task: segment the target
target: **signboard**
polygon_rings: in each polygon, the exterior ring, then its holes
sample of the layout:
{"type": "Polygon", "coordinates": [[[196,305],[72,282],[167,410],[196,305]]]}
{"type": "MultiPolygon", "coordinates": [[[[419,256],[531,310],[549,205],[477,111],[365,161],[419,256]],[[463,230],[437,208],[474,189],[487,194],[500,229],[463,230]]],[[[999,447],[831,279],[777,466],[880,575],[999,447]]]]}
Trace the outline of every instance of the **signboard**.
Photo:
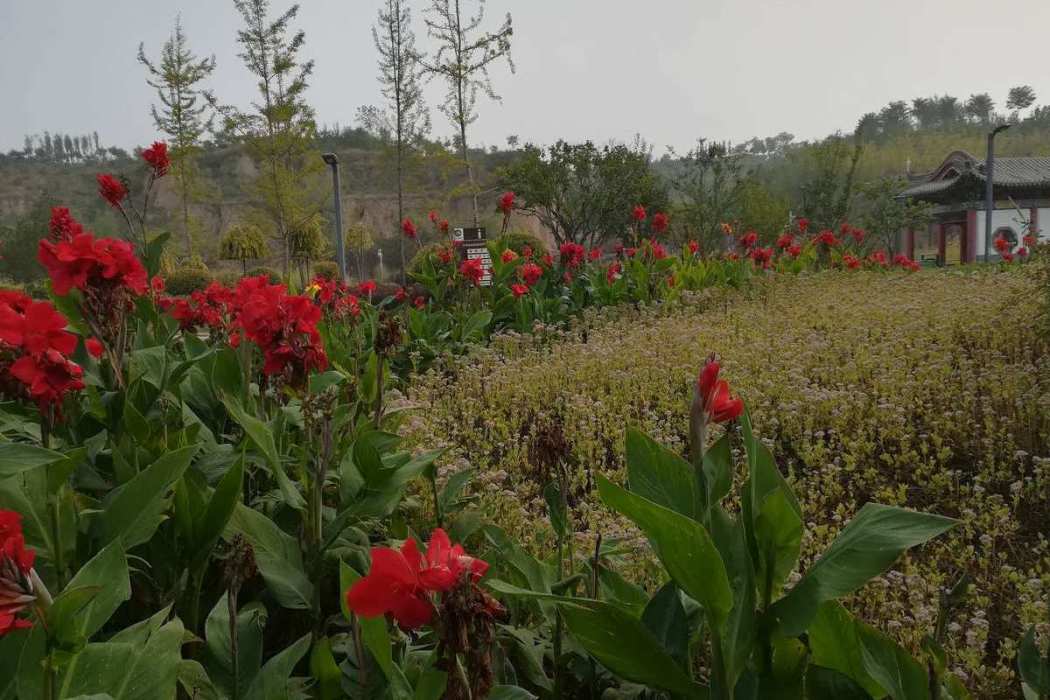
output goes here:
{"type": "Polygon", "coordinates": [[[480,259],[484,273],[479,286],[492,286],[492,260],[486,244],[486,229],[482,227],[471,227],[469,228],[457,228],[453,230],[453,239],[458,245],[463,260],[480,259]]]}

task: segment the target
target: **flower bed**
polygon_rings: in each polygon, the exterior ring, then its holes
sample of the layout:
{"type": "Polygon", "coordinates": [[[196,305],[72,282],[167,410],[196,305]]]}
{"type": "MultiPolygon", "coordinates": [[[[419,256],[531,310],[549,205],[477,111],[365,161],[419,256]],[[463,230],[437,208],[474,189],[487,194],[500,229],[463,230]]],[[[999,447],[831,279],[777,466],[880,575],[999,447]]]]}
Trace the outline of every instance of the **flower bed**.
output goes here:
{"type": "MultiPolygon", "coordinates": [[[[834,274],[779,280],[749,300],[687,307],[668,316],[613,323],[547,350],[512,343],[513,352],[487,351],[447,376],[430,375],[414,383],[409,398],[425,408],[409,423],[409,440],[430,446],[447,443],[458,468],[468,462],[479,470],[478,489],[485,514],[537,550],[551,544],[534,521],[547,511],[542,492],[553,452],[569,466],[571,502],[579,552],[592,545],[594,532],[610,536],[633,532],[593,497],[598,473],[623,480],[623,435],[628,424],[636,424],[664,444],[684,446],[688,387],[702,353],[715,349],[748,403],[764,440],[787,469],[804,508],[803,564],[824,548],[860,505],[870,500],[901,505],[960,518],[963,524],[905,559],[848,603],[855,613],[877,624],[915,649],[934,624],[940,590],[965,572],[973,576],[974,590],[950,620],[949,664],[978,697],[1015,697],[1014,655],[1024,628],[1034,623],[1046,634],[1050,557],[1045,524],[1050,521],[1050,409],[1050,363],[1033,321],[1039,310],[1036,288],[1028,275],[963,272],[910,275],[834,274]]],[[[644,580],[650,567],[635,570],[644,580]]]]}

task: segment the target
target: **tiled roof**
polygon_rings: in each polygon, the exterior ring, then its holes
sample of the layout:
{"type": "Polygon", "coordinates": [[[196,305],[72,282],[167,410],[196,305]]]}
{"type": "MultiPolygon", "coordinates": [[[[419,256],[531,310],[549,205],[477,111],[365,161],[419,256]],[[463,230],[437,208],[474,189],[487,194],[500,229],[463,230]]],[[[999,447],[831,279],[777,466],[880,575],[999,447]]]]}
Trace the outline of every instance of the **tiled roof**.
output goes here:
{"type": "MultiPolygon", "coordinates": [[[[977,185],[983,187],[986,179],[984,162],[965,152],[954,152],[941,166],[922,181],[916,182],[901,192],[899,197],[917,197],[937,195],[956,188],[971,188],[977,185]],[[933,180],[943,171],[949,170],[946,165],[960,173],[955,177],[933,180]]],[[[1050,157],[999,157],[995,158],[994,179],[994,186],[1012,188],[1050,187],[1050,157]]]]}

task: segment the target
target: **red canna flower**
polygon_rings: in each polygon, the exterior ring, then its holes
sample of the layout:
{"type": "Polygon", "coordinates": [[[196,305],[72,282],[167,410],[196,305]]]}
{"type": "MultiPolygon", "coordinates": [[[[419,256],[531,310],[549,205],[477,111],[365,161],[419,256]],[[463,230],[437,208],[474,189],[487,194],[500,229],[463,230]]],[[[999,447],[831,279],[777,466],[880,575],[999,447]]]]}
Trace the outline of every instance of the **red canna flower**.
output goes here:
{"type": "Polygon", "coordinates": [[[438,225],[439,230],[444,234],[447,234],[449,230],[449,221],[446,219],[442,219],[438,225]]]}
{"type": "Polygon", "coordinates": [[[1023,237],[1023,242],[1025,246],[1029,247],[1033,247],[1038,243],[1036,236],[1031,234],[1028,234],[1023,237]]]}
{"type": "Polygon", "coordinates": [[[13,630],[29,628],[33,624],[28,620],[17,618],[18,613],[35,601],[36,595],[31,575],[32,568],[35,560],[35,552],[31,549],[26,549],[21,524],[21,515],[14,511],[0,509],[0,638],[13,630]]]}
{"type": "Polygon", "coordinates": [[[648,217],[645,208],[640,204],[635,206],[632,212],[632,218],[635,222],[640,223],[644,221],[648,217]]]}
{"type": "Polygon", "coordinates": [[[785,250],[794,244],[794,237],[791,233],[785,232],[778,237],[775,244],[778,249],[785,250]]]}
{"type": "Polygon", "coordinates": [[[829,247],[835,247],[839,244],[839,240],[835,237],[834,232],[829,229],[825,229],[818,234],[814,239],[814,244],[823,244],[829,247]]]}
{"type": "Polygon", "coordinates": [[[665,248],[653,238],[648,241],[647,254],[650,254],[654,260],[666,259],[667,255],[665,248]]]}
{"type": "Polygon", "coordinates": [[[1016,251],[1016,255],[1021,258],[1026,258],[1029,254],[1029,250],[1025,247],[1021,247],[1016,251]]]}
{"type": "Polygon", "coordinates": [[[162,177],[168,173],[171,163],[168,153],[168,148],[166,143],[157,141],[153,143],[150,148],[146,149],[142,153],[142,158],[152,169],[153,177],[158,178],[162,177]]]}
{"type": "Polygon", "coordinates": [[[452,545],[445,531],[439,528],[433,531],[425,555],[419,551],[414,539],[407,539],[398,550],[384,547],[372,547],[372,565],[368,574],[357,581],[346,593],[347,606],[362,617],[375,617],[389,613],[403,630],[417,629],[430,622],[435,612],[433,593],[446,593],[461,583],[474,584],[484,575],[488,568],[487,562],[466,555],[461,545],[452,545]]]}
{"type": "Polygon", "coordinates": [[[805,234],[810,224],[809,220],[806,218],[799,218],[797,221],[797,225],[800,233],[805,234]]]}
{"type": "Polygon", "coordinates": [[[533,255],[533,250],[531,246],[525,245],[522,250],[522,257],[528,259],[532,259],[533,255]]]}
{"type": "Polygon", "coordinates": [[[505,264],[512,262],[518,258],[518,255],[513,250],[508,248],[501,255],[501,261],[505,264]]]}
{"type": "Polygon", "coordinates": [[[843,256],[842,261],[844,265],[847,269],[852,270],[858,269],[861,265],[861,261],[856,257],[849,253],[845,253],[843,256]]]}
{"type": "Polygon", "coordinates": [[[659,212],[653,215],[651,223],[652,230],[657,234],[662,234],[667,230],[669,223],[669,218],[667,214],[663,212],[659,212]]]}
{"type": "Polygon", "coordinates": [[[407,298],[407,293],[404,287],[399,287],[395,293],[394,298],[398,303],[404,302],[407,298]]]}
{"type": "Polygon", "coordinates": [[[500,198],[498,205],[499,210],[502,211],[505,216],[509,215],[513,209],[515,204],[515,193],[511,191],[507,191],[500,198]]]}
{"type": "Polygon", "coordinates": [[[719,379],[720,365],[712,355],[707,361],[697,381],[694,403],[694,407],[699,406],[709,422],[720,423],[734,420],[740,416],[743,410],[743,403],[740,398],[732,396],[728,383],[724,380],[719,379]]]}
{"type": "Polygon", "coordinates": [[[480,285],[485,273],[481,258],[473,258],[464,261],[459,268],[459,274],[476,287],[480,285]]]}
{"type": "Polygon", "coordinates": [[[24,354],[10,366],[10,375],[26,386],[30,398],[36,401],[42,412],[48,406],[58,406],[66,394],[83,389],[85,385],[82,379],[83,373],[81,367],[56,350],[51,349],[39,354],[24,354]]]}
{"type": "Polygon", "coordinates": [[[579,266],[583,262],[585,255],[585,249],[582,245],[570,242],[566,242],[559,247],[560,259],[563,265],[572,268],[579,266]]]}
{"type": "Polygon", "coordinates": [[[509,286],[515,298],[523,296],[528,293],[529,287],[522,284],[516,283],[509,286]]]}
{"type": "Polygon", "coordinates": [[[444,264],[448,264],[452,262],[453,256],[453,251],[447,247],[443,247],[438,249],[437,256],[440,262],[444,264]]]}
{"type": "Polygon", "coordinates": [[[548,253],[543,255],[541,259],[543,264],[547,267],[553,267],[553,258],[551,254],[548,253]]]}
{"type": "Polygon", "coordinates": [[[417,230],[415,225],[410,218],[405,217],[401,225],[402,230],[405,237],[414,240],[417,238],[417,230]]]}
{"type": "Polygon", "coordinates": [[[543,269],[539,266],[530,262],[523,265],[519,270],[522,280],[530,287],[535,285],[543,275],[543,269]]]}
{"type": "Polygon", "coordinates": [[[914,272],[920,270],[920,265],[916,262],[910,259],[907,255],[901,254],[894,255],[893,261],[894,265],[914,272]]]}
{"type": "Polygon", "coordinates": [[[797,258],[801,254],[802,250],[801,246],[796,243],[788,247],[787,252],[792,258],[797,258]]]}
{"type": "Polygon", "coordinates": [[[883,267],[887,267],[887,260],[886,253],[881,250],[871,252],[867,259],[868,263],[872,265],[883,267]]]}
{"type": "Polygon", "coordinates": [[[748,231],[739,239],[739,246],[745,250],[749,250],[757,244],[758,240],[758,234],[754,231],[748,231]]]}
{"type": "Polygon", "coordinates": [[[421,295],[417,295],[413,301],[413,305],[420,310],[424,309],[426,305],[426,299],[421,295]]]}
{"type": "Polygon", "coordinates": [[[161,294],[165,291],[166,287],[165,280],[158,275],[152,278],[150,282],[151,289],[157,294],[161,294]]]}
{"type": "Polygon", "coordinates": [[[271,285],[265,276],[241,279],[234,291],[235,304],[237,309],[235,325],[243,331],[244,337],[253,342],[262,350],[264,359],[263,372],[266,376],[285,375],[292,386],[303,386],[310,372],[326,368],[328,363],[317,324],[321,319],[322,311],[309,297],[288,295],[285,285],[271,285]]]}
{"type": "Polygon", "coordinates": [[[122,201],[128,196],[128,190],[124,183],[115,177],[109,174],[98,174],[96,177],[99,189],[99,195],[112,206],[116,208],[120,207],[122,201]]]}
{"type": "Polygon", "coordinates": [[[768,268],[773,255],[773,248],[765,248],[757,247],[752,249],[749,255],[754,263],[764,269],[768,268]]]}
{"type": "Polygon", "coordinates": [[[64,207],[54,207],[51,211],[51,216],[49,224],[49,230],[51,238],[55,241],[64,240],[71,240],[78,235],[84,232],[81,224],[73,218],[68,208],[64,207]]]}
{"type": "Polygon", "coordinates": [[[601,259],[602,252],[600,248],[592,248],[588,254],[589,260],[593,261],[597,261],[601,259]]]}
{"type": "Polygon", "coordinates": [[[1009,251],[1011,247],[1011,243],[1005,237],[999,236],[994,239],[994,246],[999,253],[1001,254],[1009,251]]]}
{"type": "Polygon", "coordinates": [[[700,247],[698,242],[694,240],[690,240],[688,243],[688,249],[691,255],[696,255],[699,251],[700,247]]]}
{"type": "Polygon", "coordinates": [[[76,336],[65,330],[68,324],[68,320],[47,301],[34,301],[27,298],[16,306],[6,303],[0,303],[0,341],[9,345],[22,348],[28,354],[41,354],[53,349],[64,355],[69,355],[75,350],[77,343],[76,336]]]}
{"type": "Polygon", "coordinates": [[[370,297],[376,291],[377,285],[375,281],[370,279],[359,283],[357,290],[360,295],[370,297]]]}
{"type": "Polygon", "coordinates": [[[1012,263],[1014,260],[1014,255],[1011,253],[1002,253],[1001,257],[1003,261],[1008,264],[1012,263]]]}
{"type": "Polygon", "coordinates": [[[92,233],[81,233],[68,240],[51,241],[42,239],[38,245],[38,259],[48,272],[56,295],[66,296],[73,287],[83,291],[90,287],[97,292],[104,288],[123,287],[137,295],[145,294],[147,285],[147,275],[144,267],[136,256],[130,243],[112,238],[95,239],[92,233]]]}
{"type": "Polygon", "coordinates": [[[428,218],[431,223],[437,225],[438,221],[438,212],[435,210],[431,210],[428,215],[428,218]]]}
{"type": "Polygon", "coordinates": [[[90,356],[96,359],[98,359],[102,357],[104,350],[102,343],[96,337],[90,337],[85,340],[85,347],[90,356]]]}
{"type": "Polygon", "coordinates": [[[611,284],[620,278],[622,274],[622,264],[618,261],[613,261],[606,270],[606,278],[608,283],[611,284]]]}

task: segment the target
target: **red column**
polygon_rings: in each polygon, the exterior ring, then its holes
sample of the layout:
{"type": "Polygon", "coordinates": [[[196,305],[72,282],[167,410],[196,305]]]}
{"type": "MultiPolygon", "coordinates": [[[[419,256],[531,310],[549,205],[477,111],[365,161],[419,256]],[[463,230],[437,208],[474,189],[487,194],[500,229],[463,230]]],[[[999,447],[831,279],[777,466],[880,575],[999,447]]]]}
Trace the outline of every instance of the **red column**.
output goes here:
{"type": "Polygon", "coordinates": [[[913,229],[909,227],[906,231],[904,246],[905,250],[903,251],[910,259],[914,259],[915,233],[913,229]]]}
{"type": "Polygon", "coordinates": [[[1039,224],[1039,209],[1033,206],[1030,210],[1030,233],[1038,238],[1040,229],[1039,224]]]}
{"type": "Polygon", "coordinates": [[[946,243],[944,230],[942,224],[938,222],[930,224],[930,229],[932,236],[936,239],[938,248],[938,265],[945,265],[946,251],[946,243]]]}
{"type": "Polygon", "coordinates": [[[966,222],[966,230],[963,261],[965,263],[971,263],[976,261],[977,255],[977,212],[974,208],[967,211],[966,222]]]}

